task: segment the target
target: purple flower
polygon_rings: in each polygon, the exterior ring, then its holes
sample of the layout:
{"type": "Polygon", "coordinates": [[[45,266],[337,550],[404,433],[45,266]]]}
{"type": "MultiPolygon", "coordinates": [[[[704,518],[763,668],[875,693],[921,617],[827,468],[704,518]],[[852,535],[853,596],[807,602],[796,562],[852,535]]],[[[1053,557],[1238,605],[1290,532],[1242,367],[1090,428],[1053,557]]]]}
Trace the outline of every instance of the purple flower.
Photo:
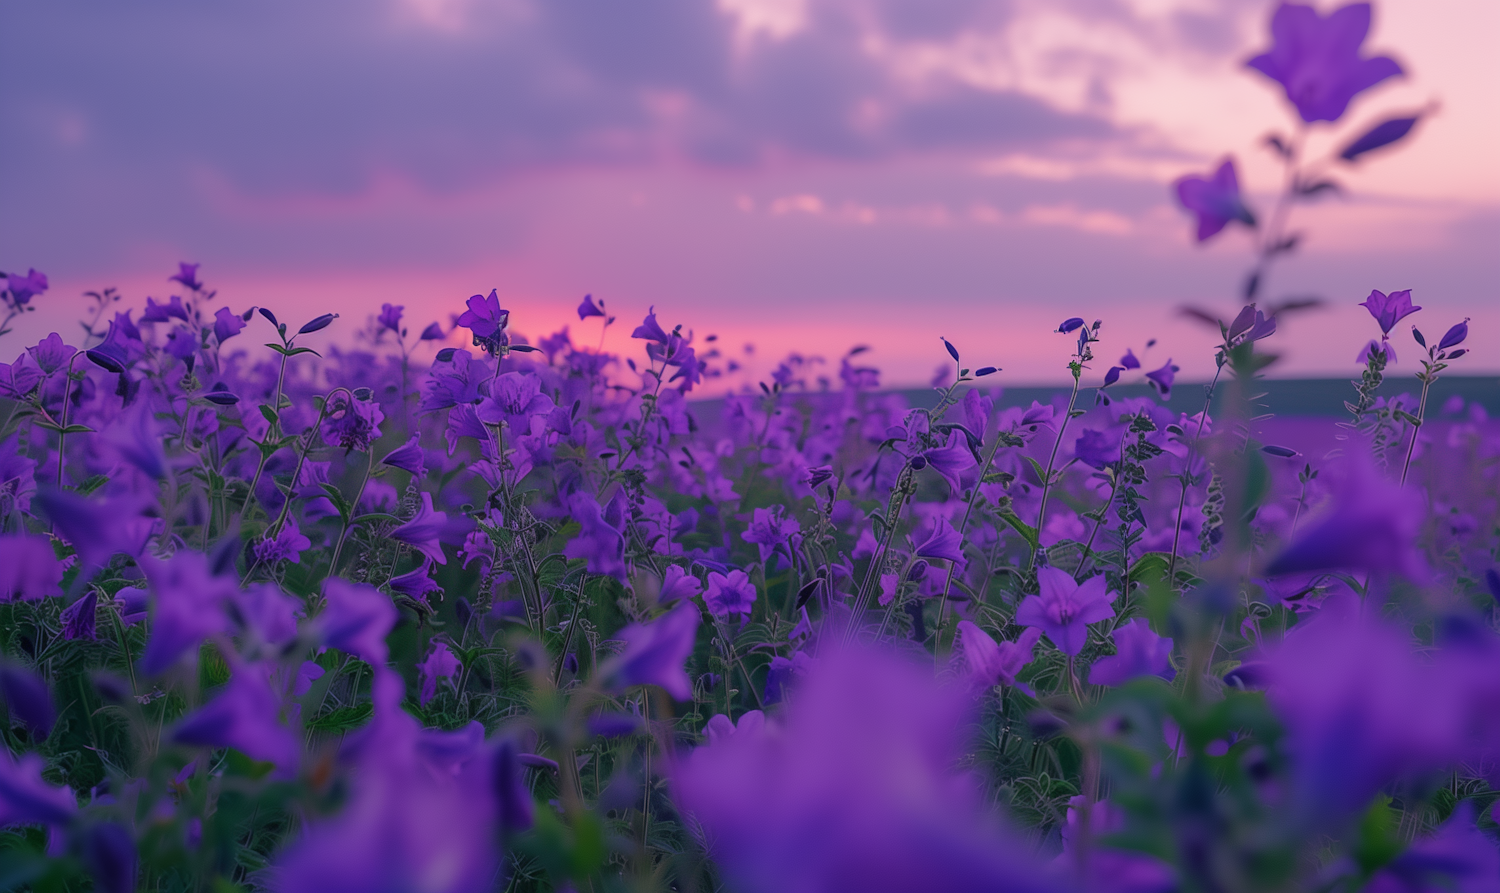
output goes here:
{"type": "Polygon", "coordinates": [[[1493,893],[1500,888],[1500,855],[1490,838],[1476,826],[1473,800],[1463,800],[1456,806],[1447,821],[1431,836],[1415,842],[1391,862],[1380,869],[1363,889],[1363,893],[1412,893],[1432,891],[1461,891],[1465,893],[1493,893]]]}
{"type": "Polygon", "coordinates": [[[1267,656],[1268,700],[1286,729],[1294,766],[1296,808],[1314,825],[1341,821],[1365,809],[1376,792],[1404,776],[1435,771],[1448,765],[1461,738],[1462,711],[1456,702],[1460,688],[1414,650],[1409,631],[1365,615],[1365,610],[1352,598],[1329,599],[1314,620],[1294,627],[1283,642],[1267,656]]]}
{"type": "Polygon", "coordinates": [[[26,349],[32,359],[44,375],[49,375],[64,367],[77,352],[77,348],[67,345],[57,333],[53,332],[34,346],[26,349]]]}
{"type": "Polygon", "coordinates": [[[227,307],[221,307],[215,313],[214,330],[216,340],[221,344],[228,339],[240,333],[247,323],[240,315],[232,313],[227,307]]]}
{"type": "Polygon", "coordinates": [[[440,340],[445,337],[441,327],[436,321],[428,325],[422,332],[420,336],[420,340],[427,341],[436,340],[440,340]]]}
{"type": "Polygon", "coordinates": [[[96,640],[96,624],[98,597],[98,589],[91,588],[60,613],[63,638],[70,640],[85,639],[91,641],[96,640]]]}
{"type": "Polygon", "coordinates": [[[434,591],[441,591],[442,587],[431,578],[430,573],[432,566],[432,560],[424,556],[422,563],[416,568],[405,574],[392,578],[389,583],[390,589],[394,592],[398,592],[416,600],[426,602],[427,594],[434,591]]]}
{"type": "Polygon", "coordinates": [[[570,514],[580,525],[579,535],[565,545],[563,554],[570,559],[586,558],[588,572],[612,576],[623,582],[626,572],[623,555],[624,539],[622,531],[624,527],[623,507],[618,496],[610,502],[606,509],[602,509],[593,497],[581,492],[573,495],[569,501],[570,514]]]}
{"type": "Polygon", "coordinates": [[[175,275],[169,277],[169,281],[175,281],[181,283],[187,288],[197,291],[202,289],[202,284],[197,277],[197,270],[200,265],[195,263],[191,264],[179,261],[179,272],[175,275]]]}
{"type": "Polygon", "coordinates": [[[461,663],[445,643],[434,641],[426,658],[418,664],[419,688],[419,702],[423,707],[435,696],[439,678],[446,679],[452,684],[461,669],[461,663]]]}
{"type": "Polygon", "coordinates": [[[310,548],[312,544],[309,538],[302,534],[294,516],[288,515],[280,528],[271,536],[264,537],[256,542],[253,548],[253,554],[256,562],[271,565],[284,561],[300,564],[300,553],[310,548]]]}
{"type": "Polygon", "coordinates": [[[1079,461],[1096,469],[1101,469],[1119,462],[1121,458],[1121,439],[1118,435],[1112,436],[1105,432],[1089,429],[1084,431],[1075,443],[1075,455],[1079,461]]]}
{"type": "Polygon", "coordinates": [[[433,747],[436,738],[451,739],[451,735],[422,730],[401,707],[402,683],[392,672],[376,669],[374,720],[343,754],[352,775],[349,798],[336,816],[309,820],[305,834],[282,853],[268,872],[272,887],[284,893],[337,893],[341,891],[429,891],[433,893],[473,893],[493,889],[499,869],[497,840],[500,811],[495,794],[505,783],[494,776],[494,761],[460,732],[462,748],[433,747]]]}
{"type": "Polygon", "coordinates": [[[174,318],[181,320],[185,322],[189,320],[187,309],[184,305],[180,296],[173,295],[168,305],[157,304],[153,298],[148,297],[141,321],[151,323],[167,323],[174,318]]]}
{"type": "Polygon", "coordinates": [[[922,558],[944,560],[961,564],[965,561],[962,548],[963,543],[962,538],[945,516],[934,519],[931,530],[921,543],[916,547],[915,554],[922,558]]]}
{"type": "Polygon", "coordinates": [[[411,473],[418,480],[426,476],[425,461],[425,453],[419,444],[420,434],[413,434],[406,444],[393,450],[382,459],[382,463],[411,473]]]}
{"type": "Polygon", "coordinates": [[[652,341],[664,346],[670,344],[670,336],[662,328],[657,321],[653,306],[649,310],[641,325],[632,332],[631,338],[652,341]]]}
{"type": "Polygon", "coordinates": [[[402,315],[404,310],[404,305],[394,305],[384,302],[377,321],[378,326],[383,330],[389,330],[399,333],[402,315]]]}
{"type": "Polygon", "coordinates": [[[12,755],[8,747],[0,748],[0,827],[22,824],[39,824],[59,826],[69,823],[77,811],[77,801],[68,787],[54,787],[42,778],[43,758],[33,753],[22,754],[18,761],[12,755]]]}
{"type": "Polygon", "coordinates": [[[1349,463],[1344,478],[1335,485],[1331,508],[1321,518],[1304,527],[1297,538],[1268,566],[1266,573],[1273,576],[1308,571],[1331,570],[1356,570],[1371,573],[1398,573],[1412,580],[1425,580],[1428,571],[1414,543],[1427,512],[1423,498],[1415,491],[1405,490],[1383,479],[1366,460],[1355,459],[1349,463]]]}
{"type": "Polygon", "coordinates": [[[1034,648],[1042,633],[1040,629],[1028,628],[1013,642],[996,643],[986,632],[972,622],[964,620],[959,623],[953,659],[955,664],[962,666],[971,685],[976,688],[987,689],[996,685],[1015,685],[1017,674],[1033,659],[1034,648]]]}
{"type": "Polygon", "coordinates": [[[65,569],[56,557],[49,537],[39,535],[14,534],[0,536],[0,603],[18,600],[35,600],[60,592],[59,585],[65,569]]]}
{"type": "Polygon", "coordinates": [[[1272,46],[1269,51],[1250,60],[1247,64],[1281,84],[1304,122],[1335,121],[1342,116],[1355,95],[1403,71],[1395,61],[1385,56],[1361,58],[1360,48],[1370,28],[1371,8],[1369,3],[1349,4],[1323,18],[1313,7],[1283,3],[1276,11],[1271,22],[1272,46]]]}
{"type": "Polygon", "coordinates": [[[215,575],[206,555],[183,550],[165,560],[145,558],[141,563],[151,590],[153,609],[150,636],[140,663],[143,673],[154,674],[163,671],[190,652],[196,655],[196,649],[206,637],[229,630],[229,621],[224,608],[238,593],[236,582],[231,577],[215,575]]]}
{"type": "Polygon", "coordinates": [[[1443,351],[1461,344],[1468,336],[1468,317],[1464,321],[1451,327],[1439,342],[1437,349],[1443,351]]]}
{"type": "Polygon", "coordinates": [[[479,419],[490,424],[508,423],[516,434],[530,434],[532,416],[548,413],[554,406],[553,400],[541,392],[541,379],[531,372],[509,372],[498,377],[492,387],[493,396],[485,398],[476,409],[479,419]]]}
{"type": "Polygon", "coordinates": [[[297,635],[297,622],[302,613],[300,600],[289,597],[274,583],[256,583],[244,590],[235,593],[227,604],[236,622],[242,630],[253,635],[262,642],[279,647],[292,641],[297,635]]]}
{"type": "Polygon", "coordinates": [[[181,361],[191,370],[195,364],[199,347],[199,341],[196,335],[187,328],[179,326],[174,328],[169,334],[167,343],[164,348],[165,352],[181,361]]]}
{"type": "Polygon", "coordinates": [[[1049,566],[1038,570],[1040,594],[1028,596],[1022,600],[1016,615],[1016,622],[1025,626],[1040,628],[1059,649],[1072,657],[1080,653],[1087,641],[1089,624],[1113,617],[1115,613],[1111,606],[1117,594],[1108,591],[1105,575],[1098,574],[1079,584],[1065,571],[1049,566]]]}
{"type": "Polygon", "coordinates": [[[353,583],[335,577],[329,578],[325,586],[325,607],[317,618],[317,624],[327,645],[344,651],[378,668],[384,665],[389,654],[385,639],[397,620],[397,611],[390,599],[371,586],[353,583]]]}
{"type": "Polygon", "coordinates": [[[698,607],[693,602],[683,602],[651,622],[632,624],[623,629],[616,637],[625,643],[623,650],[608,662],[601,672],[612,681],[615,692],[633,685],[655,684],[662,688],[676,700],[686,701],[691,699],[691,682],[683,666],[693,650],[701,617],[698,607]]]}
{"type": "Polygon", "coordinates": [[[70,492],[43,489],[36,494],[36,501],[53,523],[56,533],[73,546],[82,564],[95,567],[105,565],[115,553],[122,552],[135,556],[139,555],[151,533],[152,521],[141,517],[143,502],[138,496],[128,495],[104,501],[89,500],[70,492]]]}
{"type": "Polygon", "coordinates": [[[46,291],[49,286],[48,277],[33,268],[29,268],[28,274],[24,275],[17,273],[6,274],[7,285],[12,301],[18,306],[24,306],[35,296],[46,291]]]}
{"type": "Polygon", "coordinates": [[[408,545],[437,563],[446,566],[446,557],[441,546],[441,538],[449,533],[451,526],[446,513],[433,510],[432,494],[424,492],[420,494],[421,503],[414,517],[390,533],[391,538],[408,545]]]}
{"type": "Polygon", "coordinates": [[[862,652],[828,655],[803,681],[776,729],[758,712],[743,716],[738,728],[722,717],[709,721],[710,742],[682,758],[671,772],[676,802],[703,829],[706,845],[733,888],[748,893],[808,893],[833,890],[886,891],[1037,891],[1062,889],[997,822],[980,795],[978,783],[957,771],[972,719],[972,700],[963,689],[938,687],[929,671],[886,654],[862,652]]]}
{"type": "Polygon", "coordinates": [[[345,393],[334,398],[334,404],[325,415],[321,425],[320,432],[325,442],[346,452],[355,451],[365,452],[382,435],[378,425],[384,420],[384,415],[378,403],[370,399],[351,398],[345,393]]]}
{"type": "Polygon", "coordinates": [[[960,473],[974,467],[976,463],[964,437],[959,431],[950,431],[946,446],[928,450],[920,454],[927,466],[936,472],[947,481],[953,494],[961,492],[960,473]]]}
{"type": "Polygon", "coordinates": [[[727,576],[716,572],[709,572],[707,591],[703,597],[710,613],[723,620],[731,615],[739,615],[743,618],[748,618],[757,596],[756,590],[745,572],[740,570],[731,570],[727,576]]]}
{"type": "Polygon", "coordinates": [[[1405,317],[1422,309],[1420,306],[1414,306],[1411,301],[1411,289],[1406,289],[1386,294],[1374,289],[1360,305],[1366,307],[1382,329],[1383,334],[1388,335],[1395,324],[1405,317]]]}
{"type": "Polygon", "coordinates": [[[780,505],[776,505],[769,508],[756,508],[753,513],[751,524],[742,536],[742,541],[757,544],[761,561],[765,562],[773,553],[779,552],[790,557],[794,539],[801,531],[800,523],[793,518],[787,517],[785,507],[780,505]]]}
{"type": "Polygon", "coordinates": [[[211,701],[183,719],[170,737],[175,743],[204,747],[232,747],[257,760],[275,763],[282,777],[291,777],[295,772],[300,753],[299,739],[280,719],[282,701],[269,680],[274,665],[254,663],[233,666],[231,679],[211,701]]]}
{"type": "Polygon", "coordinates": [[[12,718],[20,721],[37,740],[47,738],[55,723],[57,714],[46,681],[25,667],[8,661],[0,661],[0,697],[12,718]]]}
{"type": "Polygon", "coordinates": [[[577,311],[580,321],[592,317],[602,317],[606,315],[599,305],[597,305],[591,295],[585,295],[585,297],[578,307],[577,311]]]}
{"type": "Polygon", "coordinates": [[[1253,228],[1256,224],[1255,218],[1243,201],[1240,191],[1233,161],[1227,158],[1210,178],[1194,175],[1182,177],[1173,184],[1180,206],[1196,216],[1197,224],[1196,238],[1200,243],[1221,232],[1230,221],[1238,221],[1253,228]]]}
{"type": "Polygon", "coordinates": [[[19,400],[25,399],[44,380],[44,374],[36,367],[27,354],[21,354],[13,364],[0,363],[0,395],[19,400]]]}
{"type": "Polygon", "coordinates": [[[1169,662],[1174,640],[1161,637],[1154,633],[1145,619],[1138,618],[1114,629],[1113,636],[1117,654],[1098,659],[1090,669],[1089,682],[1094,685],[1117,686],[1139,676],[1160,676],[1169,680],[1176,675],[1169,662]]]}
{"type": "Polygon", "coordinates": [[[94,888],[102,893],[129,893],[137,889],[138,852],[130,829],[116,822],[101,822],[89,826],[82,832],[81,853],[83,860],[94,880],[94,888]]]}
{"type": "Polygon", "coordinates": [[[457,320],[457,326],[470,329],[475,346],[480,346],[492,355],[508,343],[508,337],[505,330],[508,325],[509,313],[501,308],[496,290],[492,290],[488,297],[476,294],[467,301],[467,309],[457,320]]]}
{"type": "Polygon", "coordinates": [[[1138,369],[1141,365],[1139,359],[1135,357],[1132,350],[1128,349],[1126,353],[1119,361],[1121,369],[1138,369]]]}
{"type": "Polygon", "coordinates": [[[658,604],[665,605],[683,598],[691,598],[699,594],[702,590],[702,584],[696,577],[690,574],[679,565],[669,565],[666,570],[658,597],[658,604]]]}
{"type": "Polygon", "coordinates": [[[18,435],[13,435],[0,442],[0,519],[4,519],[13,511],[25,512],[29,510],[32,495],[36,492],[35,475],[36,463],[20,451],[18,435]]]}
{"type": "Polygon", "coordinates": [[[1169,398],[1175,375],[1179,369],[1170,359],[1161,367],[1145,375],[1152,387],[1158,391],[1163,399],[1169,398]]]}

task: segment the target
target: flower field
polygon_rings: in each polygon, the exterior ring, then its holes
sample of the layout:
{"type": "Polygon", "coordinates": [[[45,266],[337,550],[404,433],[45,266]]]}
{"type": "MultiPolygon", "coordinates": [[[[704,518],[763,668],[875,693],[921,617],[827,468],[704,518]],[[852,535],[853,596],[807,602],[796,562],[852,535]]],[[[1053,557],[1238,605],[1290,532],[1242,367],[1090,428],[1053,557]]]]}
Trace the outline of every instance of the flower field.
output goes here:
{"type": "MultiPolygon", "coordinates": [[[[1276,368],[1278,323],[1307,305],[1264,293],[1270,269],[1297,249],[1293,209],[1338,188],[1336,171],[1409,137],[1420,114],[1350,132],[1330,159],[1304,156],[1308,128],[1337,126],[1354,95],[1401,71],[1395,61],[1361,51],[1371,11],[1359,3],[1328,14],[1284,4],[1251,73],[1287,96],[1294,131],[1267,141],[1288,172],[1286,190],[1268,213],[1250,208],[1230,159],[1173,187],[1198,241],[1250,227],[1257,248],[1233,313],[1192,312],[1218,333],[1212,382],[1183,383],[1165,344],[1096,356],[1108,320],[1063,319],[1050,334],[1068,389],[1018,404],[1005,397],[1005,338],[978,333],[927,342],[947,370],[922,401],[888,389],[858,346],[824,366],[793,354],[753,388],[729,388],[736,365],[687,320],[623,317],[585,296],[573,327],[527,342],[525,312],[489,290],[441,308],[288,319],[215,291],[198,264],[181,263],[166,301],[98,291],[80,329],[24,345],[1,333],[0,460],[0,889],[131,891],[851,891],[1500,891],[1500,492],[1495,481],[1500,438],[1479,402],[1435,395],[1464,365],[1469,326],[1414,287],[1334,298],[1369,309],[1367,332],[1327,335],[1329,349],[1359,355],[1364,371],[1326,416],[1280,419],[1260,380],[1276,368]]],[[[44,273],[6,277],[3,326],[56,298],[44,273]]]]}

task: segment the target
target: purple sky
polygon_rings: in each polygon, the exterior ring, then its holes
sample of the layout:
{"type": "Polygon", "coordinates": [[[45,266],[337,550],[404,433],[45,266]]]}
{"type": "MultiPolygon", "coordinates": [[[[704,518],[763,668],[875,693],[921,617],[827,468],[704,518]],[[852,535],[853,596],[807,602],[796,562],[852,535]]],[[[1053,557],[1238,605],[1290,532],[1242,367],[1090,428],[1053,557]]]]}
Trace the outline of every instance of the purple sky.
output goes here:
{"type": "MultiPolygon", "coordinates": [[[[1068,315],[1105,319],[1105,358],[1159,337],[1151,359],[1173,358],[1192,376],[1212,367],[1205,334],[1172,312],[1185,301],[1229,309],[1250,245],[1233,229],[1204,250],[1190,243],[1188,220],[1169,203],[1168,183],[1233,153],[1254,199],[1264,208],[1278,175],[1258,138],[1287,121],[1279,92],[1241,63],[1264,45],[1269,4],[1236,0],[685,0],[380,0],[240,3],[16,1],[0,7],[6,73],[0,80],[1,269],[43,269],[55,288],[0,354],[69,322],[83,289],[120,285],[131,305],[167,295],[177,260],[192,260],[236,310],[257,303],[294,316],[337,310],[353,323],[384,301],[403,304],[416,327],[456,312],[468,294],[498,287],[517,329],[536,337],[564,324],[585,291],[604,298],[621,318],[613,348],[652,303],[663,320],[757,345],[761,361],[791,349],[835,358],[854,342],[871,344],[891,383],[923,382],[942,358],[939,334],[951,338],[974,363],[999,363],[1014,383],[1059,379],[1067,339],[1046,334],[1068,315]]],[[[1276,271],[1270,293],[1319,293],[1341,306],[1291,320],[1281,338],[1282,374],[1343,373],[1375,326],[1354,304],[1372,289],[1412,288],[1426,311],[1411,320],[1432,331],[1472,315],[1477,346],[1494,348],[1500,273],[1500,177],[1488,155],[1500,141],[1492,94],[1500,64],[1485,44],[1500,28],[1500,12],[1490,0],[1403,0],[1380,5],[1369,48],[1398,56],[1411,75],[1357,99],[1345,125],[1354,130],[1390,111],[1442,104],[1409,145],[1342,175],[1351,196],[1297,212],[1311,234],[1301,255],[1276,271]]],[[[1500,370],[1493,348],[1474,357],[1467,371],[1500,370]]]]}

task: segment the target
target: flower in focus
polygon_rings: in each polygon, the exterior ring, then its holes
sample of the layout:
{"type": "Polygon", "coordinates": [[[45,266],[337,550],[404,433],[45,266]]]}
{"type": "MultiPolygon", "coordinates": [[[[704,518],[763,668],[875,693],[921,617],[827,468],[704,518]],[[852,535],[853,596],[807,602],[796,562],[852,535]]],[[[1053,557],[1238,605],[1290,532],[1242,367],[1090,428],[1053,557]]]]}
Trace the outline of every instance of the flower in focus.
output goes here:
{"type": "Polygon", "coordinates": [[[271,565],[284,561],[300,564],[300,553],[310,548],[312,544],[310,539],[301,533],[295,518],[289,514],[280,528],[272,535],[258,540],[253,547],[253,554],[256,562],[271,565]]]}
{"type": "Polygon", "coordinates": [[[467,302],[467,309],[458,318],[457,325],[471,331],[474,345],[481,347],[492,356],[509,343],[506,331],[510,313],[500,307],[497,290],[492,290],[489,296],[473,295],[467,302]]]}
{"type": "Polygon", "coordinates": [[[702,590],[701,582],[678,565],[669,565],[665,572],[658,598],[658,604],[668,604],[683,598],[691,598],[699,594],[702,590]]]}
{"type": "Polygon", "coordinates": [[[1118,627],[1112,632],[1117,654],[1101,658],[1091,666],[1088,679],[1092,685],[1118,686],[1138,676],[1159,676],[1169,679],[1176,675],[1169,662],[1174,640],[1159,636],[1151,630],[1148,622],[1142,617],[1118,627]]]}
{"type": "Polygon", "coordinates": [[[821,658],[819,671],[804,678],[780,725],[774,727],[759,713],[746,714],[737,728],[720,716],[709,723],[710,741],[682,758],[671,772],[676,801],[703,828],[703,841],[736,890],[752,893],[818,893],[837,890],[884,891],[942,890],[956,893],[1001,890],[1016,892],[1061,889],[988,811],[974,781],[953,771],[964,750],[963,732],[969,727],[971,701],[961,689],[938,687],[929,671],[888,654],[848,651],[821,658]]]}
{"type": "Polygon", "coordinates": [[[416,568],[405,574],[392,578],[388,585],[393,592],[398,592],[413,599],[425,602],[428,594],[435,591],[441,591],[441,586],[431,578],[432,560],[424,555],[422,563],[416,568]]]}
{"type": "Polygon", "coordinates": [[[1065,571],[1051,566],[1038,569],[1040,594],[1027,596],[1017,608],[1016,623],[1041,629],[1060,651],[1075,657],[1087,642],[1087,624],[1114,617],[1112,605],[1117,593],[1108,592],[1105,574],[1098,574],[1079,584],[1065,571]]]}
{"type": "Polygon", "coordinates": [[[1402,319],[1422,309],[1420,306],[1414,306],[1411,301],[1411,289],[1406,289],[1386,294],[1374,289],[1360,305],[1365,307],[1376,320],[1384,335],[1388,335],[1393,327],[1402,319]]]}
{"type": "Polygon", "coordinates": [[[449,532],[450,525],[447,513],[434,511],[431,493],[421,492],[420,497],[421,503],[414,517],[390,533],[391,538],[406,544],[439,564],[446,565],[446,558],[441,545],[441,538],[449,532]]]}
{"type": "Polygon", "coordinates": [[[1468,317],[1462,322],[1454,325],[1447,331],[1437,346],[1437,350],[1442,351],[1458,346],[1468,337],[1468,317]]]}
{"type": "Polygon", "coordinates": [[[1230,221],[1238,221],[1253,228],[1256,224],[1255,218],[1242,199],[1233,161],[1226,159],[1210,178],[1194,175],[1182,177],[1174,183],[1174,190],[1181,206],[1194,215],[1197,221],[1196,241],[1202,242],[1221,232],[1230,221]]]}
{"type": "Polygon", "coordinates": [[[1039,628],[1026,628],[1015,642],[1009,641],[997,644],[985,631],[970,621],[959,622],[953,658],[955,663],[962,665],[972,686],[983,690],[997,685],[1015,685],[1018,673],[1032,660],[1034,648],[1042,633],[1039,628]]]}
{"type": "Polygon", "coordinates": [[[931,530],[921,543],[916,546],[915,554],[921,558],[943,560],[961,564],[965,561],[962,549],[963,543],[962,537],[945,517],[939,517],[934,520],[931,530]]]}
{"type": "Polygon", "coordinates": [[[337,402],[325,414],[320,431],[325,442],[348,452],[353,451],[365,452],[381,437],[379,426],[385,416],[378,403],[372,400],[352,398],[344,393],[333,399],[337,402]]]}
{"type": "Polygon", "coordinates": [[[380,461],[384,464],[409,472],[418,480],[426,476],[425,459],[425,453],[419,445],[420,434],[413,434],[406,444],[391,451],[380,461]]]}
{"type": "Polygon", "coordinates": [[[446,644],[434,641],[426,658],[417,665],[419,680],[419,702],[423,707],[435,696],[439,679],[446,679],[452,684],[461,668],[461,664],[446,644]]]}
{"type": "Polygon", "coordinates": [[[1362,58],[1360,49],[1372,23],[1370,3],[1349,4],[1323,17],[1311,6],[1282,3],[1274,13],[1271,24],[1272,46],[1269,51],[1253,58],[1246,64],[1283,85],[1288,99],[1305,122],[1334,121],[1342,116],[1355,95],[1403,71],[1393,59],[1383,56],[1362,58]]]}
{"type": "Polygon", "coordinates": [[[705,603],[712,614],[722,620],[736,614],[746,619],[750,614],[757,596],[755,588],[744,571],[732,569],[727,576],[717,572],[710,572],[707,579],[708,583],[704,598],[705,603]]]}
{"type": "Polygon", "coordinates": [[[779,553],[790,556],[795,537],[802,531],[799,522],[793,518],[788,517],[784,506],[776,505],[769,508],[754,508],[751,524],[742,536],[743,541],[756,544],[758,548],[761,561],[765,562],[773,553],[779,553]]]}
{"type": "Polygon", "coordinates": [[[701,620],[699,609],[693,602],[683,602],[651,622],[630,624],[615,637],[626,643],[624,649],[607,663],[602,673],[612,680],[617,691],[629,686],[651,684],[660,686],[678,701],[691,700],[691,682],[683,666],[693,651],[697,629],[701,620]]]}

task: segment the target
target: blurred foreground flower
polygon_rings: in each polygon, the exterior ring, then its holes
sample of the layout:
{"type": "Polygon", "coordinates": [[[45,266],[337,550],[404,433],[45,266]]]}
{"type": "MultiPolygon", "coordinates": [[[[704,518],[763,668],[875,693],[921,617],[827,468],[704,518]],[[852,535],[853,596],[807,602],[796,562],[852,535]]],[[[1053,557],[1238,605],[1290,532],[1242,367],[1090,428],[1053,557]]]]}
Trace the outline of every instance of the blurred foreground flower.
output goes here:
{"type": "Polygon", "coordinates": [[[818,673],[806,676],[784,716],[767,722],[758,711],[744,715],[736,729],[726,718],[716,716],[709,726],[710,743],[683,757],[672,773],[678,802],[701,829],[705,843],[737,889],[749,893],[821,893],[825,891],[1036,891],[1060,889],[1021,842],[1011,837],[984,805],[976,780],[954,770],[964,750],[971,700],[961,688],[941,688],[929,670],[890,654],[852,650],[823,658],[818,673]]]}

